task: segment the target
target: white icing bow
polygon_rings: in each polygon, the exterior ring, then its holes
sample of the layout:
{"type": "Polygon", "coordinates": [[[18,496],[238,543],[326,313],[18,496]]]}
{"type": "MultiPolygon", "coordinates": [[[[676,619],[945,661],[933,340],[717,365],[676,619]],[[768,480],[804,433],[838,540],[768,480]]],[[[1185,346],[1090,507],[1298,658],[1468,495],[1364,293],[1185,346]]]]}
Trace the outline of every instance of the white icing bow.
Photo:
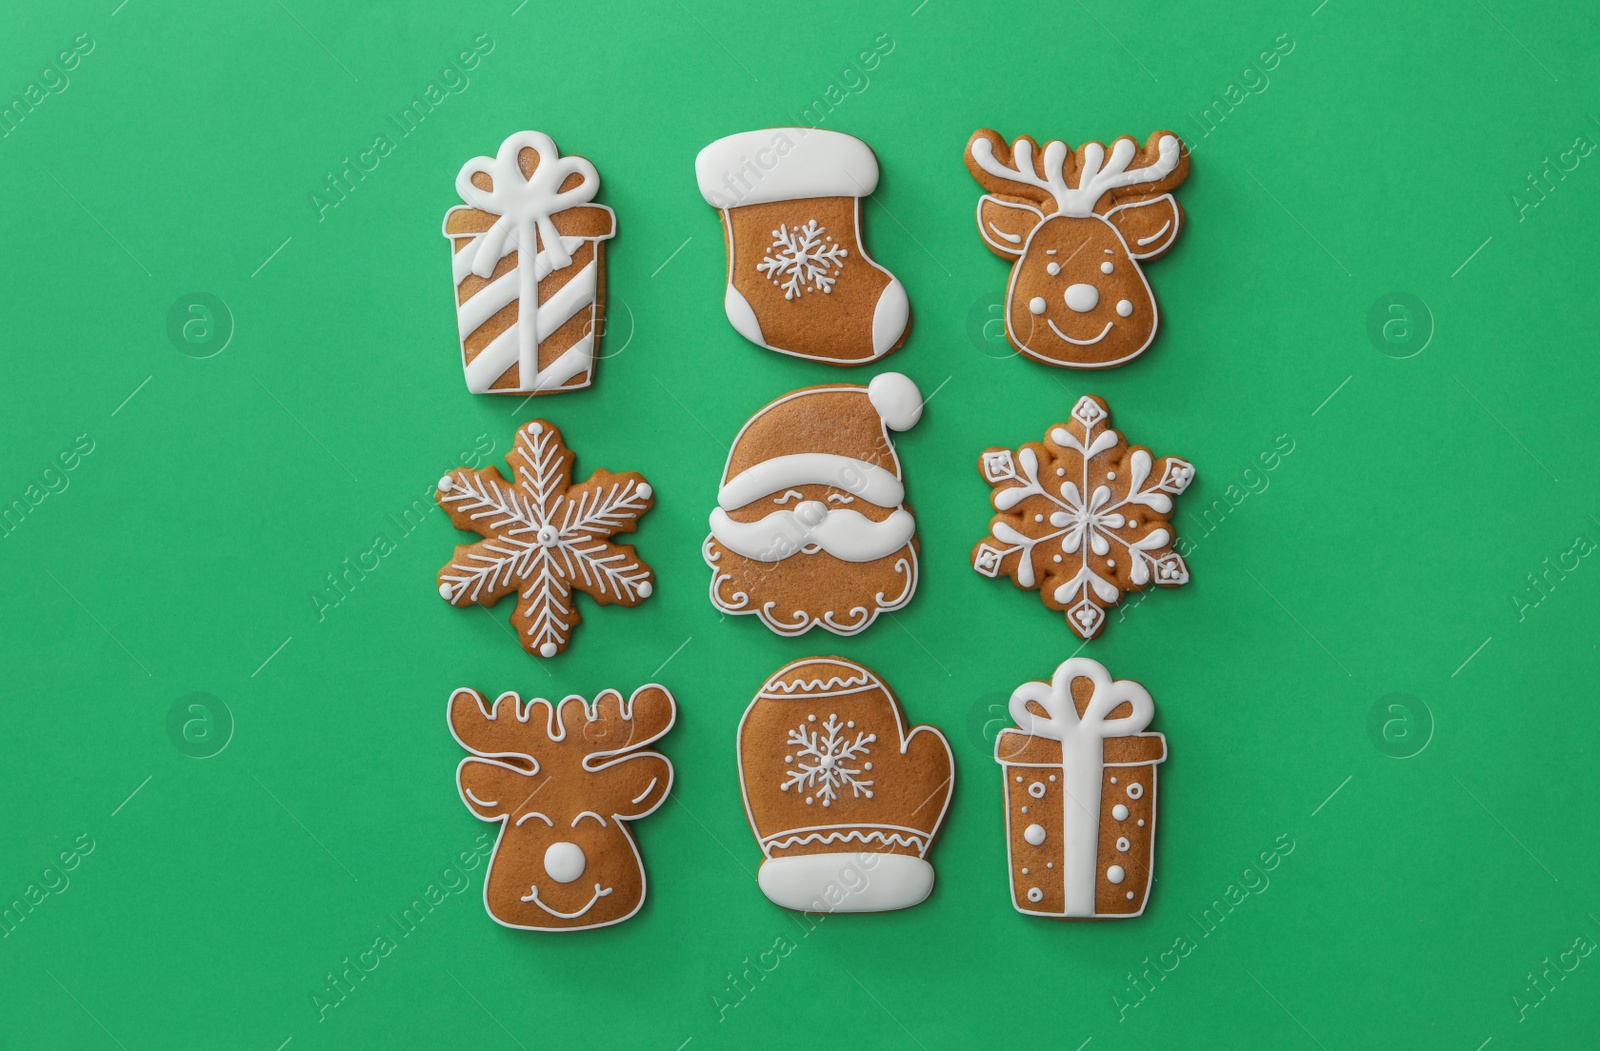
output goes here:
{"type": "Polygon", "coordinates": [[[553,270],[564,268],[572,262],[552,221],[553,214],[592,201],[599,189],[598,171],[583,157],[561,158],[552,138],[538,131],[523,131],[506,138],[494,159],[482,155],[467,162],[457,176],[456,187],[463,200],[472,206],[503,217],[482,235],[471,270],[480,277],[489,278],[498,262],[510,250],[506,241],[515,232],[516,246],[534,254],[536,229],[553,270]],[[520,151],[531,147],[538,155],[538,164],[529,177],[524,179],[519,162],[520,151]],[[492,189],[485,192],[472,183],[472,176],[480,172],[490,176],[492,189]],[[562,192],[561,185],[574,173],[582,177],[579,184],[562,192]]]}
{"type": "Polygon", "coordinates": [[[1012,717],[1023,732],[1064,742],[1064,752],[1077,751],[1073,747],[1092,743],[1096,748],[1106,738],[1132,735],[1145,730],[1153,716],[1153,699],[1139,683],[1129,680],[1113,680],[1105,667],[1092,659],[1077,657],[1069,659],[1058,666],[1050,683],[1032,682],[1023,684],[1012,695],[1009,706],[1012,717]],[[1071,685],[1076,678],[1088,678],[1094,686],[1081,718],[1072,699],[1071,685]],[[1114,719],[1106,717],[1124,703],[1131,705],[1130,714],[1114,719]],[[1042,709],[1046,715],[1038,716],[1028,708],[1030,701],[1042,709]]]}

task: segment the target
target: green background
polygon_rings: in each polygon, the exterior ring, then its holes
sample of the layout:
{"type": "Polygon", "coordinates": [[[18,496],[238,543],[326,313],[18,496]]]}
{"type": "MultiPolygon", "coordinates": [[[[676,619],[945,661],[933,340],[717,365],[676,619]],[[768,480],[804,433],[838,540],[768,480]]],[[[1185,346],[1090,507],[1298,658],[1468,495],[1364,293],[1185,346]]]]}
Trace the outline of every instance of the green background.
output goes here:
{"type": "Polygon", "coordinates": [[[38,900],[0,944],[4,1044],[19,1047],[881,1047],[1372,1047],[1574,1047],[1600,1020],[1600,845],[1596,841],[1597,454],[1594,304],[1600,154],[1561,153],[1599,135],[1600,41],[1593,9],[1510,0],[1432,4],[1239,4],[1178,17],[1154,2],[1017,5],[806,3],[316,5],[294,0],[215,5],[100,0],[92,5],[11,5],[0,31],[0,100],[18,95],[80,33],[94,48],[0,143],[7,281],[0,501],[32,507],[0,542],[5,715],[0,900],[38,900]],[[791,123],[832,92],[820,125],[862,136],[882,159],[881,188],[863,207],[866,245],[910,290],[915,327],[892,361],[933,398],[899,448],[920,525],[924,573],[913,604],[855,638],[778,639],[751,618],[718,618],[698,550],[729,439],[767,399],[842,374],[747,345],[723,319],[724,246],[692,177],[697,149],[729,132],[791,123]],[[1178,503],[1194,582],[1132,608],[1082,651],[1151,689],[1173,755],[1162,771],[1158,882],[1142,919],[1085,926],[1020,917],[1009,902],[993,736],[1008,692],[1079,649],[1058,615],[965,563],[989,516],[976,453],[1036,438],[1092,390],[1130,439],[1197,464],[1198,482],[1178,503]],[[576,936],[500,929],[450,866],[486,830],[458,801],[444,700],[459,685],[553,696],[655,679],[680,699],[672,798],[636,828],[651,881],[646,908],[627,924],[576,936]],[[909,911],[804,925],[760,896],[733,763],[737,717],[769,671],[812,652],[859,658],[896,687],[912,719],[947,731],[959,769],[930,901],[909,911]],[[977,126],[1075,141],[1174,128],[1194,150],[1181,242],[1147,272],[1165,314],[1157,345],[1135,364],[1103,375],[1050,370],[1007,353],[987,327],[1008,271],[979,241],[961,148],[977,126]],[[527,403],[468,395],[462,381],[440,223],[460,164],[527,126],[594,160],[621,231],[608,250],[612,318],[597,387],[527,403]],[[540,663],[506,637],[508,608],[457,612],[437,598],[432,577],[460,537],[436,511],[406,535],[393,522],[482,436],[503,456],[516,425],[539,414],[559,424],[588,471],[640,469],[660,494],[635,541],[659,576],[657,595],[632,612],[581,601],[584,622],[567,654],[540,663]],[[433,913],[321,1020],[312,996],[415,898],[449,883],[433,913]],[[483,33],[494,48],[409,136],[387,123],[483,33]],[[232,333],[168,338],[168,311],[198,289],[222,300],[232,333]],[[339,204],[317,213],[325,177],[386,132],[395,147],[339,204]],[[382,533],[397,547],[330,610],[311,597],[382,533]],[[1367,322],[1398,291],[1424,304],[1374,338],[1367,322]],[[168,730],[173,704],[198,691],[200,724],[168,730]],[[1232,893],[1232,913],[1210,934],[1190,918],[1232,893]],[[81,434],[93,452],[48,473],[81,434]],[[1260,854],[1294,844],[1265,874],[1260,854]]]}

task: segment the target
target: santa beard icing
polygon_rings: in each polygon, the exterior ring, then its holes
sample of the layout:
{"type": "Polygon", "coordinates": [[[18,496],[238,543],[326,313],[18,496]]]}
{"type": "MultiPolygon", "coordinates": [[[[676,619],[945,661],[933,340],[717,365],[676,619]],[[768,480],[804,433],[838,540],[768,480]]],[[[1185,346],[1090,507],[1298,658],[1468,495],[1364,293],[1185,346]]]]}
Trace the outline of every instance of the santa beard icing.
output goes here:
{"type": "Polygon", "coordinates": [[[914,515],[903,505],[904,489],[888,430],[905,430],[920,417],[921,399],[909,378],[888,372],[867,385],[807,389],[784,397],[754,416],[735,444],[702,553],[713,571],[711,599],[723,613],[755,614],[775,633],[795,636],[819,625],[837,634],[855,634],[870,625],[880,613],[904,607],[913,595],[918,573],[914,515]]]}

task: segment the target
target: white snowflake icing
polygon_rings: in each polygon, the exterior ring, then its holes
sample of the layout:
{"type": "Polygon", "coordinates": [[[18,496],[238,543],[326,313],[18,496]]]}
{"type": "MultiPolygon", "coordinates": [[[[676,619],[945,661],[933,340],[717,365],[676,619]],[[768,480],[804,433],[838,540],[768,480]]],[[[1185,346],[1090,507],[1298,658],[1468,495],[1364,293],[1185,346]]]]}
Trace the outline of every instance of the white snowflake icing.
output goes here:
{"type": "Polygon", "coordinates": [[[792,229],[785,223],[773,232],[773,242],[763,260],[756,269],[784,290],[786,300],[793,300],[806,291],[830,292],[849,252],[825,234],[826,228],[813,220],[792,229]]]}
{"type": "Polygon", "coordinates": [[[819,730],[807,726],[817,721],[813,713],[799,728],[789,731],[786,744],[795,746],[793,752],[784,757],[784,762],[797,768],[787,772],[787,778],[780,788],[784,791],[794,788],[809,792],[805,801],[809,806],[818,798],[826,808],[839,796],[840,788],[850,787],[853,798],[872,798],[872,780],[861,780],[859,776],[872,770],[872,763],[863,759],[871,753],[868,745],[876,743],[876,735],[857,730],[852,742],[846,732],[855,728],[855,721],[841,723],[836,714],[830,714],[819,730]]]}

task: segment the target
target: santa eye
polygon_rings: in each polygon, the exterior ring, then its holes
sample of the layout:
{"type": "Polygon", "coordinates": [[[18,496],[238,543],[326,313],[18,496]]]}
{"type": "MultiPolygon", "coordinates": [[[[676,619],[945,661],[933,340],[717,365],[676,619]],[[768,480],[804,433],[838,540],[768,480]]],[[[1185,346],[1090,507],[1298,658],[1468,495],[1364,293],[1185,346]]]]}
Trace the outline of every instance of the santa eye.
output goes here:
{"type": "Polygon", "coordinates": [[[803,500],[803,494],[796,490],[790,489],[779,496],[774,498],[774,503],[781,506],[792,500],[803,500]]]}
{"type": "Polygon", "coordinates": [[[855,498],[851,496],[843,494],[829,494],[827,498],[827,502],[837,502],[843,504],[853,503],[855,498]]]}

